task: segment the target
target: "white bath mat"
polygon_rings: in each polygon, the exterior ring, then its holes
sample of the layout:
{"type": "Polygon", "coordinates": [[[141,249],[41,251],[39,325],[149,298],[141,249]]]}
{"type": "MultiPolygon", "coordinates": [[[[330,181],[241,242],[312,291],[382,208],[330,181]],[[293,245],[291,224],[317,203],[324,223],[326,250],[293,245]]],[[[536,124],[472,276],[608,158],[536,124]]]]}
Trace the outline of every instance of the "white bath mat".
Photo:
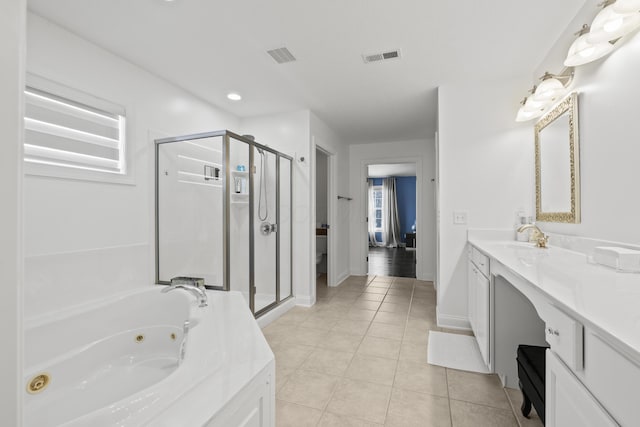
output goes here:
{"type": "Polygon", "coordinates": [[[428,363],[449,368],[480,373],[490,373],[484,363],[478,346],[475,337],[463,335],[429,331],[427,359],[428,363]]]}

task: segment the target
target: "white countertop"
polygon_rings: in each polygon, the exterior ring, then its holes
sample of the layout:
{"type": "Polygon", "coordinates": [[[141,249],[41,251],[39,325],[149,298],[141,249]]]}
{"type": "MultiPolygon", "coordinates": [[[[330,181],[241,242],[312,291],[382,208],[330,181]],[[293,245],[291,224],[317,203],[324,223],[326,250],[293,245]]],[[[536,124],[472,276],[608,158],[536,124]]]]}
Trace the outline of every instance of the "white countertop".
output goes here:
{"type": "Polygon", "coordinates": [[[536,248],[533,244],[502,240],[487,240],[470,236],[469,243],[490,257],[503,265],[513,273],[527,281],[559,307],[583,323],[597,330],[619,347],[627,351],[636,361],[640,361],[640,274],[618,272],[608,267],[589,263],[585,254],[551,246],[546,249],[536,248]]]}

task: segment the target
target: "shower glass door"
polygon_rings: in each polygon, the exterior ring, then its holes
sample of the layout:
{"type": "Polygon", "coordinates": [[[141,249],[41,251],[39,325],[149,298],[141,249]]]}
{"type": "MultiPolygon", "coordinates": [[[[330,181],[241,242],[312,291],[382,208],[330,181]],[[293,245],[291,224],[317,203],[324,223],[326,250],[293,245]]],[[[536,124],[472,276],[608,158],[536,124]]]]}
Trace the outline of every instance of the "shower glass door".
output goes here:
{"type": "Polygon", "coordinates": [[[278,214],[277,199],[277,155],[259,147],[251,147],[251,159],[253,176],[251,182],[252,211],[253,223],[252,231],[253,249],[253,294],[252,309],[256,315],[276,304],[278,300],[277,289],[277,236],[279,231],[277,221],[278,214]]]}
{"type": "Polygon", "coordinates": [[[228,131],[216,131],[166,138],[156,140],[156,284],[171,284],[171,279],[181,276],[203,279],[208,289],[240,291],[256,318],[275,307],[292,296],[292,185],[293,167],[292,158],[257,142],[248,136],[241,136],[228,131]]]}
{"type": "Polygon", "coordinates": [[[192,137],[160,139],[156,145],[156,283],[168,284],[175,277],[188,277],[204,279],[205,286],[213,288],[223,288],[225,272],[224,264],[225,256],[223,209],[224,204],[223,187],[224,165],[224,153],[222,136],[209,136],[196,135],[192,137]]]}
{"type": "Polygon", "coordinates": [[[250,215],[250,144],[230,136],[229,141],[229,161],[228,166],[229,172],[228,199],[229,249],[228,267],[229,275],[229,290],[242,292],[248,306],[251,302],[250,275],[251,260],[250,233],[251,220],[250,215]]]}

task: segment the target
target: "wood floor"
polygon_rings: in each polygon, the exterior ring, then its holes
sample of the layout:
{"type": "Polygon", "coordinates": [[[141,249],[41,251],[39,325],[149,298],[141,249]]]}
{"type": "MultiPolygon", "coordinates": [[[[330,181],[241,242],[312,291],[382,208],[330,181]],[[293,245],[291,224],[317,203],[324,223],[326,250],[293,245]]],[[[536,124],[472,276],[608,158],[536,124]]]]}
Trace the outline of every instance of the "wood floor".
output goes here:
{"type": "Polygon", "coordinates": [[[416,250],[411,250],[408,251],[404,248],[390,248],[370,247],[368,257],[368,275],[373,275],[416,278],[416,250]]]}

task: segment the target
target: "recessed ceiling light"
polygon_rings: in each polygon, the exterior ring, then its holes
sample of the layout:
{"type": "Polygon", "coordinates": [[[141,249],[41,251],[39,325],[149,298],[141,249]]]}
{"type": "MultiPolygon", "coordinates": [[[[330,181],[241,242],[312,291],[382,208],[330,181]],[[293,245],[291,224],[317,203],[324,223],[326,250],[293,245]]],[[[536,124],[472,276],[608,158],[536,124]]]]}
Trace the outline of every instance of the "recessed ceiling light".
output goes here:
{"type": "Polygon", "coordinates": [[[234,101],[240,101],[242,98],[242,96],[237,93],[233,93],[233,92],[227,94],[227,98],[234,101]]]}

